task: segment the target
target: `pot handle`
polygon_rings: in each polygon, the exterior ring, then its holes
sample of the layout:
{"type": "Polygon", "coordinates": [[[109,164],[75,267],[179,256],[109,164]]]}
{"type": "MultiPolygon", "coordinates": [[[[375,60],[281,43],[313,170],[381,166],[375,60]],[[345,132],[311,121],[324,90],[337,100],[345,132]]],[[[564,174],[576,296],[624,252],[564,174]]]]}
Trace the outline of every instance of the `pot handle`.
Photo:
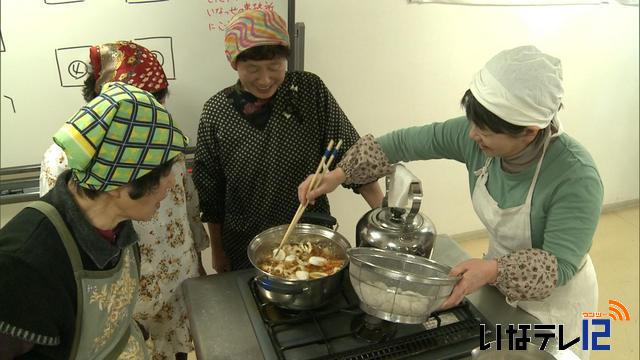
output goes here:
{"type": "Polygon", "coordinates": [[[274,291],[285,294],[290,295],[297,295],[303,293],[309,289],[303,286],[295,285],[287,286],[289,285],[284,285],[270,279],[269,277],[263,275],[256,278],[258,285],[269,291],[274,291]]]}
{"type": "Polygon", "coordinates": [[[336,226],[337,222],[336,218],[329,214],[309,211],[305,211],[302,216],[299,222],[302,223],[308,223],[327,227],[333,229],[334,226],[336,226]]]}

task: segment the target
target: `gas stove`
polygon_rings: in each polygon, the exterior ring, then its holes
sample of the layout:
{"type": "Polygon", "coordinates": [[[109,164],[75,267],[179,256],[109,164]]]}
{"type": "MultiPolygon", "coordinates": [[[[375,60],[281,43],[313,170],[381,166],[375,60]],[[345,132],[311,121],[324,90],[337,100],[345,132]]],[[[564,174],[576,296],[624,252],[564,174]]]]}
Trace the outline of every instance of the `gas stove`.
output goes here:
{"type": "MultiPolygon", "coordinates": [[[[472,303],[466,300],[456,307],[443,311],[436,312],[423,324],[397,324],[378,319],[363,312],[359,306],[359,301],[347,276],[343,276],[343,289],[326,305],[318,309],[302,311],[295,311],[284,309],[262,299],[256,288],[254,274],[249,274],[237,278],[237,284],[259,345],[265,359],[308,360],[340,359],[342,360],[387,359],[459,359],[469,357],[472,349],[480,345],[482,328],[479,324],[486,324],[485,329],[495,328],[476,308],[472,303]]],[[[485,341],[493,340],[496,336],[488,329],[483,336],[485,341]]]]}

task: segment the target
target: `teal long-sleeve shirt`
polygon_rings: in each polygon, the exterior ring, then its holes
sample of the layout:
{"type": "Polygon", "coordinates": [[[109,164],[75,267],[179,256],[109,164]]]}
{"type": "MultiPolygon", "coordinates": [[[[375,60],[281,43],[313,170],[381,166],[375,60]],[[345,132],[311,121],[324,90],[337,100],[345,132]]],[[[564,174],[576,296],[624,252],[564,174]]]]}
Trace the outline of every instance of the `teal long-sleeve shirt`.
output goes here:
{"type": "MultiPolygon", "coordinates": [[[[574,139],[564,133],[552,139],[544,158],[533,194],[531,208],[531,234],[533,247],[545,250],[556,256],[558,263],[558,286],[564,285],[577,271],[584,256],[589,252],[601,209],[603,197],[603,186],[594,162],[587,150],[574,139]]],[[[485,164],[486,157],[474,141],[468,137],[470,123],[464,116],[443,122],[397,130],[376,139],[391,163],[433,159],[450,159],[464,163],[467,169],[470,193],[473,193],[477,177],[474,172],[485,164]]],[[[496,158],[490,165],[487,185],[488,191],[502,210],[523,204],[535,173],[536,161],[521,172],[512,174],[502,170],[500,158],[496,158]]]]}

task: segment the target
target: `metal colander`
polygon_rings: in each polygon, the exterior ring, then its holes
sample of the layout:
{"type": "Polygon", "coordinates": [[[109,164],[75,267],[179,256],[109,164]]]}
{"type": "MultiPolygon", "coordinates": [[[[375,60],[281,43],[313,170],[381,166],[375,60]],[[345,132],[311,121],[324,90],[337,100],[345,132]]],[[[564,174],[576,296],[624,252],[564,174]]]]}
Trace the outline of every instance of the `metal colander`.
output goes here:
{"type": "Polygon", "coordinates": [[[347,249],[350,260],[349,274],[352,285],[361,302],[360,307],[367,313],[382,319],[399,323],[417,324],[426,321],[431,313],[439,308],[451,293],[453,288],[460,278],[448,275],[451,268],[426,258],[392,251],[366,247],[347,249]]]}

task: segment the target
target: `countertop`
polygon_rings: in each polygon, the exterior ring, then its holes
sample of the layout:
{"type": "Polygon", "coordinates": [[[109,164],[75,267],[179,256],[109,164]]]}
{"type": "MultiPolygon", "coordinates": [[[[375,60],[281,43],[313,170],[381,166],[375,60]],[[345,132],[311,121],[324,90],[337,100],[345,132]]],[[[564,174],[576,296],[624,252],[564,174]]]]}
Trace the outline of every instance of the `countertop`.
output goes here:
{"type": "MultiPolygon", "coordinates": [[[[238,272],[230,272],[221,274],[189,279],[184,282],[182,286],[198,360],[199,359],[264,359],[262,354],[237,284],[238,272]]],[[[539,321],[529,314],[506,303],[503,295],[495,288],[487,285],[467,297],[484,316],[494,324],[535,324],[539,321]]],[[[460,246],[447,235],[438,235],[433,252],[432,258],[440,263],[452,266],[470,257],[460,246]]],[[[563,359],[578,359],[569,350],[561,351],[554,350],[554,356],[563,359]]],[[[241,272],[252,272],[256,270],[250,269],[241,272]]]]}

